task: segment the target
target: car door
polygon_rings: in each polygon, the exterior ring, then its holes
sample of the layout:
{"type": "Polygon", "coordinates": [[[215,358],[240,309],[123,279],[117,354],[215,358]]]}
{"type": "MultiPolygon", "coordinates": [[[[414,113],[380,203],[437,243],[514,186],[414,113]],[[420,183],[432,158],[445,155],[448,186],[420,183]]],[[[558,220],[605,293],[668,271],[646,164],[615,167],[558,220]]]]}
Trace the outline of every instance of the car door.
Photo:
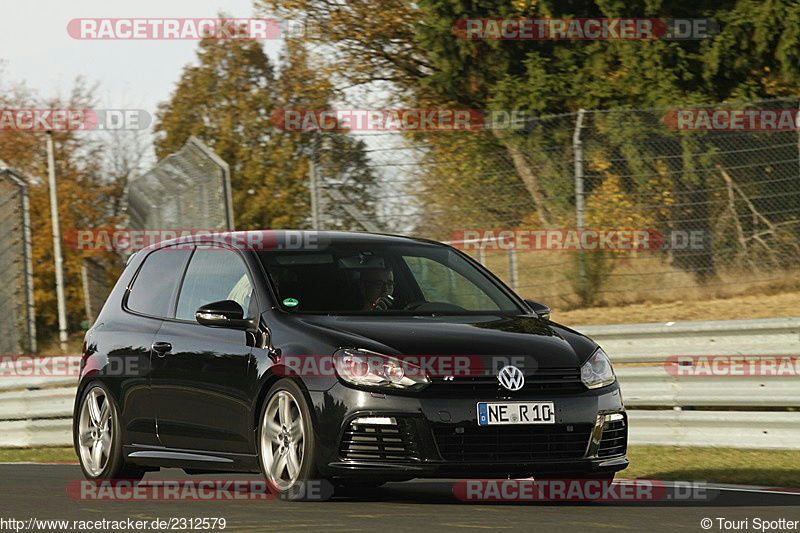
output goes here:
{"type": "Polygon", "coordinates": [[[159,444],[155,421],[155,406],[151,392],[152,344],[164,318],[170,316],[185,263],[190,254],[190,250],[169,247],[150,252],[144,259],[129,288],[123,297],[121,314],[112,313],[112,318],[103,325],[98,334],[102,337],[109,363],[116,363],[115,368],[125,369],[125,375],[120,376],[112,375],[106,379],[119,380],[119,402],[126,443],[151,446],[159,444]]]}
{"type": "Polygon", "coordinates": [[[236,453],[249,453],[250,432],[248,374],[253,336],[241,330],[208,327],[198,324],[193,314],[202,305],[221,300],[233,300],[242,305],[247,317],[258,315],[251,275],[242,257],[234,249],[196,249],[189,262],[179,293],[174,317],[163,321],[153,344],[160,350],[154,358],[151,372],[159,439],[164,446],[174,449],[197,450],[236,453]]]}

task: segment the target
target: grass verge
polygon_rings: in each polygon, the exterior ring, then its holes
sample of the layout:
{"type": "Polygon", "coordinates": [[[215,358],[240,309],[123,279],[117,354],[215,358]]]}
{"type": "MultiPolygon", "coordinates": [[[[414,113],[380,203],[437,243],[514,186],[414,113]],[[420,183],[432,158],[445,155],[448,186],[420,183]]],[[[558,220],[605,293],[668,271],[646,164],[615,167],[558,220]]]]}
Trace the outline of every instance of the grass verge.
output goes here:
{"type": "Polygon", "coordinates": [[[48,447],[44,448],[0,448],[0,462],[77,462],[78,460],[73,447],[48,447]]]}
{"type": "Polygon", "coordinates": [[[628,452],[630,467],[617,475],[622,478],[642,478],[664,480],[688,480],[705,481],[711,483],[723,483],[800,488],[800,451],[774,450],[750,450],[722,448],[700,448],[657,446],[630,446],[628,452]]]}

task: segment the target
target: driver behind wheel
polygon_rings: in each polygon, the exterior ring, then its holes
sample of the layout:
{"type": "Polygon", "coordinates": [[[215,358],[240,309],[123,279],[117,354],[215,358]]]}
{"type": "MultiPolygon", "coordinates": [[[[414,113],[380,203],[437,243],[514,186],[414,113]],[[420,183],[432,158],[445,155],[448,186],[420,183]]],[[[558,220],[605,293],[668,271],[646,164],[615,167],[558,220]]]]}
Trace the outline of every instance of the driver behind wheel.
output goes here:
{"type": "Polygon", "coordinates": [[[389,309],[393,306],[394,300],[392,294],[394,290],[394,275],[392,270],[388,268],[381,268],[379,269],[369,269],[362,272],[359,281],[359,286],[363,297],[362,310],[367,311],[377,311],[389,309]]]}

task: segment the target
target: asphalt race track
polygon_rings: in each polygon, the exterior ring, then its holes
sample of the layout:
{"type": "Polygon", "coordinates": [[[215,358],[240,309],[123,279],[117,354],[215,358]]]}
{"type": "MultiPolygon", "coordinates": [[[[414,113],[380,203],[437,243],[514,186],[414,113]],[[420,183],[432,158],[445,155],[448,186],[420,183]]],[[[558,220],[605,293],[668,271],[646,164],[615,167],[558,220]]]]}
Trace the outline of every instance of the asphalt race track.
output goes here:
{"type": "MultiPolygon", "coordinates": [[[[26,521],[30,518],[69,520],[143,520],[177,518],[226,518],[226,531],[265,531],[278,529],[283,532],[381,531],[410,531],[414,532],[451,530],[474,531],[486,529],[538,531],[615,530],[646,531],[704,531],[700,524],[703,518],[712,518],[713,524],[709,531],[721,531],[716,518],[731,520],[749,520],[747,530],[754,531],[754,519],[773,520],[800,520],[800,493],[768,492],[729,486],[713,486],[720,490],[710,502],[689,501],[560,503],[528,502],[477,503],[460,501],[452,494],[453,481],[414,481],[358,491],[323,502],[247,501],[77,501],[70,498],[66,490],[70,481],[82,478],[79,466],[69,464],[17,464],[0,464],[0,518],[26,521]]],[[[148,474],[145,479],[197,479],[177,469],[148,474]]],[[[255,476],[235,475],[230,479],[259,479],[255,476]]],[[[225,476],[202,476],[202,479],[225,479],[225,476]]]]}

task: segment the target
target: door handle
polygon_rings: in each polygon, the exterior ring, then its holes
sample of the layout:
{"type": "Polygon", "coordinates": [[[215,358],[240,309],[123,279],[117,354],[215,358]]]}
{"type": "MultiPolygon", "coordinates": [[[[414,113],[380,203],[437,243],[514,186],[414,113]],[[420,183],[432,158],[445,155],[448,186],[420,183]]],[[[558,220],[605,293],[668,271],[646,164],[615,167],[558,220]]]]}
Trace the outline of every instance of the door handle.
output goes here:
{"type": "Polygon", "coordinates": [[[156,352],[159,357],[164,357],[170,350],[171,352],[172,347],[171,343],[167,342],[154,342],[152,345],[152,350],[156,352]]]}

